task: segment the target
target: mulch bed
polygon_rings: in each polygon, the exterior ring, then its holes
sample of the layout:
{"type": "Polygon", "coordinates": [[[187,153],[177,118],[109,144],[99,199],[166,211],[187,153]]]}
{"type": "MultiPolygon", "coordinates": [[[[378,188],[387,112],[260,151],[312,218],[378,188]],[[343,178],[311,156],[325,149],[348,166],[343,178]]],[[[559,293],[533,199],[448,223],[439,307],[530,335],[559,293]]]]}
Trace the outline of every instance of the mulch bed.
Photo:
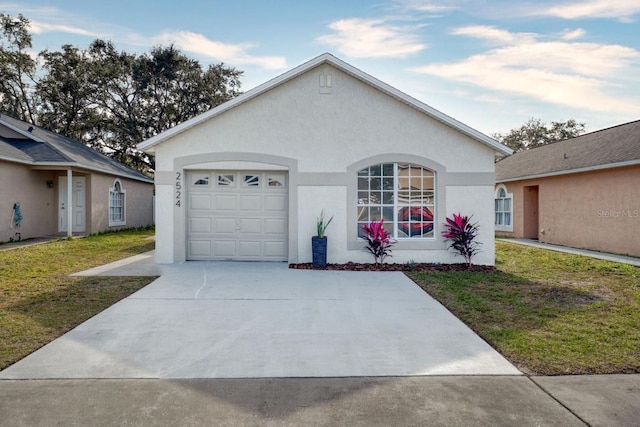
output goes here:
{"type": "Polygon", "coordinates": [[[370,263],[357,263],[349,262],[342,264],[328,264],[323,268],[314,268],[311,263],[305,263],[289,264],[289,268],[293,269],[314,270],[352,271],[390,271],[413,272],[453,271],[491,272],[498,271],[494,266],[478,265],[473,265],[470,267],[463,263],[449,264],[442,264],[420,263],[410,264],[386,263],[378,265],[370,263]]]}

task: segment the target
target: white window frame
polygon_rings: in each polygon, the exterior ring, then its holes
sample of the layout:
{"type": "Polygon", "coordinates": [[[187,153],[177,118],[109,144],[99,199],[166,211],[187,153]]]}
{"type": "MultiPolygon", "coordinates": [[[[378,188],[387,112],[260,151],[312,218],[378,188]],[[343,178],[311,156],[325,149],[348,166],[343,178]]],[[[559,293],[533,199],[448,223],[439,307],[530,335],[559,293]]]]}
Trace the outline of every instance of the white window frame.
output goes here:
{"type": "Polygon", "coordinates": [[[513,207],[513,194],[508,192],[506,186],[500,183],[496,188],[494,198],[494,225],[496,231],[500,231],[513,232],[513,224],[514,220],[513,207]],[[498,224],[498,213],[508,213],[510,220],[508,224],[498,224]],[[504,201],[508,200],[509,206],[509,210],[502,210],[498,212],[495,208],[498,203],[498,200],[504,201]],[[505,197],[499,197],[500,191],[504,191],[505,197]]]}
{"type": "Polygon", "coordinates": [[[108,199],[108,211],[109,227],[123,226],[126,225],[126,191],[123,187],[122,182],[118,179],[114,179],[113,187],[109,188],[108,199]],[[114,216],[112,215],[113,209],[118,208],[118,206],[113,206],[114,201],[117,196],[120,200],[121,206],[119,206],[121,209],[121,218],[114,219],[114,216]]]}

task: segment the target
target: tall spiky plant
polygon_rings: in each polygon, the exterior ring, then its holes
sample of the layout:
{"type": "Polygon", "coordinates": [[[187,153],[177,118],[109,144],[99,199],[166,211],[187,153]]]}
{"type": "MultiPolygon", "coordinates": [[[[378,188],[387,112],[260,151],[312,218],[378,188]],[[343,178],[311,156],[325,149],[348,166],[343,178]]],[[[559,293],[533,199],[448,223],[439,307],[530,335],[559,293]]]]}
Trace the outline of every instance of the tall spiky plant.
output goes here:
{"type": "Polygon", "coordinates": [[[471,259],[480,251],[479,247],[481,243],[475,240],[479,232],[479,227],[478,223],[471,223],[472,216],[463,216],[460,213],[454,214],[452,218],[447,217],[444,225],[445,229],[443,230],[442,235],[446,240],[450,242],[449,247],[453,249],[460,255],[464,257],[467,267],[471,267],[471,259]]]}

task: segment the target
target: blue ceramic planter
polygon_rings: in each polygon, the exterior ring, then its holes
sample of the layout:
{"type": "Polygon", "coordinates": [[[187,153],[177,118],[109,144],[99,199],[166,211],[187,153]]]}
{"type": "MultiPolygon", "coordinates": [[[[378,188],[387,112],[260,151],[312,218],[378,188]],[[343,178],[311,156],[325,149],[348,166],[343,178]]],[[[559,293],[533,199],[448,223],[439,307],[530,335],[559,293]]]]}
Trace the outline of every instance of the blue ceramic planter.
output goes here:
{"type": "Polygon", "coordinates": [[[327,237],[321,237],[314,236],[312,239],[312,267],[326,267],[327,261],[327,237]]]}

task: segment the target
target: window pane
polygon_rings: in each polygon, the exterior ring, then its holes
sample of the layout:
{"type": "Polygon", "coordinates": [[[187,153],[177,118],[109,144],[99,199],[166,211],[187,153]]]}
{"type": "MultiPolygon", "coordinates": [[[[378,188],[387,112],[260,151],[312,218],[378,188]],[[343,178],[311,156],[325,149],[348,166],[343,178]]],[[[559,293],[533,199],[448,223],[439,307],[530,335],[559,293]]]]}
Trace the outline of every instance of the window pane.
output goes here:
{"type": "Polygon", "coordinates": [[[370,175],[373,176],[379,177],[382,176],[382,165],[375,165],[370,168],[370,175]]]}
{"type": "Polygon", "coordinates": [[[393,177],[394,173],[394,166],[391,162],[391,164],[384,164],[383,167],[383,175],[386,177],[393,177]]]}
{"type": "Polygon", "coordinates": [[[358,204],[360,205],[365,204],[369,204],[369,193],[365,191],[359,191],[358,194],[358,204]]]}
{"type": "Polygon", "coordinates": [[[383,194],[382,201],[383,204],[393,204],[393,192],[391,191],[386,191],[381,194],[383,194]]]}
{"type": "Polygon", "coordinates": [[[380,207],[371,207],[370,210],[370,221],[378,221],[380,220],[382,216],[381,209],[380,207]]]}
{"type": "Polygon", "coordinates": [[[244,175],[243,180],[243,184],[248,187],[256,187],[260,186],[260,176],[258,175],[244,175]]]}
{"type": "Polygon", "coordinates": [[[423,179],[422,188],[425,190],[433,190],[434,188],[434,180],[432,175],[430,176],[423,177],[423,179]]]}
{"type": "Polygon", "coordinates": [[[234,186],[234,182],[235,176],[231,174],[225,174],[223,175],[218,175],[217,178],[217,185],[220,186],[234,186]]]}
{"type": "Polygon", "coordinates": [[[285,176],[281,174],[275,174],[273,175],[268,175],[267,178],[267,186],[270,187],[284,187],[285,185],[285,176]]]}
{"type": "Polygon", "coordinates": [[[401,204],[408,204],[410,200],[410,192],[406,190],[402,190],[401,192],[400,190],[397,192],[398,196],[398,203],[401,204]]]}
{"type": "Polygon", "coordinates": [[[384,207],[382,208],[383,218],[386,224],[387,223],[392,223],[394,219],[393,216],[393,207],[384,207]]]}
{"type": "Polygon", "coordinates": [[[365,190],[365,191],[369,189],[369,180],[366,178],[358,178],[358,190],[365,190]]]}
{"type": "Polygon", "coordinates": [[[382,189],[381,184],[381,178],[372,178],[371,181],[371,190],[380,190],[382,189]]]}
{"type": "Polygon", "coordinates": [[[358,221],[370,222],[369,221],[369,208],[367,207],[359,207],[358,210],[358,221]]]}
{"type": "Polygon", "coordinates": [[[388,178],[384,177],[382,181],[382,186],[384,190],[388,190],[392,191],[394,188],[394,179],[392,178],[388,178]]]}

